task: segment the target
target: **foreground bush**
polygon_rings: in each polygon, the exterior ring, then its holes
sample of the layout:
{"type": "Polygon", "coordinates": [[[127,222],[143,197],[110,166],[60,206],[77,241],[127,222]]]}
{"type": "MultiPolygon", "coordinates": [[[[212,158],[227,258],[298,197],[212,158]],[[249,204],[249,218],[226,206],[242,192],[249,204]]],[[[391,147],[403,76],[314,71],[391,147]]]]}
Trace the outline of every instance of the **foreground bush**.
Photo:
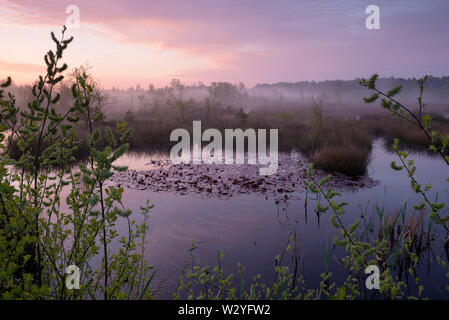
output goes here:
{"type": "Polygon", "coordinates": [[[83,299],[87,298],[122,299],[150,297],[151,291],[149,287],[154,274],[150,274],[151,267],[144,258],[149,211],[151,207],[148,203],[142,207],[143,222],[138,224],[130,218],[131,211],[125,208],[122,203],[123,188],[105,185],[105,181],[117,171],[127,170],[112,164],[127,151],[132,130],[123,122],[119,122],[114,129],[108,128],[101,131],[95,125],[104,117],[91,106],[94,92],[91,80],[86,73],[78,74],[71,88],[73,105],[67,110],[58,109],[57,104],[61,96],[54,87],[64,79],[63,73],[67,68],[66,64],[60,65],[63,53],[73,38],[64,40],[65,27],[60,40],[51,34],[57,50],[48,52],[45,56],[47,71],[32,88],[32,97],[27,106],[17,106],[15,98],[10,92],[5,98],[4,90],[12,84],[10,78],[0,84],[0,144],[4,154],[0,156],[0,299],[83,299]],[[83,142],[89,149],[88,162],[72,169],[80,142],[77,129],[80,121],[87,123],[87,137],[83,142]],[[15,160],[8,157],[8,152],[14,140],[21,155],[15,160]],[[116,225],[120,219],[126,224],[128,232],[120,236],[116,225]],[[116,250],[111,249],[113,242],[116,250]]]}

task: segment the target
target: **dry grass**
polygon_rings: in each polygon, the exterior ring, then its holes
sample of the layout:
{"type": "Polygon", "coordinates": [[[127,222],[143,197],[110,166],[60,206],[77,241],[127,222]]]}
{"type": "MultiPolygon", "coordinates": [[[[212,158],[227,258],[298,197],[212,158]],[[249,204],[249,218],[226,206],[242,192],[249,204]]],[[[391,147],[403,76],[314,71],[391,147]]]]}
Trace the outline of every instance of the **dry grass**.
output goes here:
{"type": "MultiPolygon", "coordinates": [[[[410,150],[423,151],[427,150],[430,143],[430,140],[421,129],[416,127],[397,117],[392,117],[388,114],[382,114],[380,115],[367,115],[362,118],[363,121],[372,135],[383,138],[388,146],[392,145],[395,138],[399,139],[402,146],[410,150]]],[[[449,120],[442,117],[436,114],[432,115],[433,119],[431,126],[433,130],[439,131],[441,134],[445,134],[449,133],[449,120]]]]}
{"type": "Polygon", "coordinates": [[[317,167],[323,170],[331,172],[334,171],[342,173],[352,177],[356,177],[365,174],[369,160],[370,152],[358,147],[350,145],[342,145],[340,146],[326,146],[314,153],[311,160],[314,162],[317,167]]]}
{"type": "MultiPolygon", "coordinates": [[[[418,129],[398,118],[393,117],[383,110],[374,111],[350,106],[327,105],[319,129],[313,122],[314,117],[311,107],[303,106],[261,108],[246,112],[243,118],[240,109],[230,106],[215,106],[210,113],[202,103],[195,103],[189,106],[188,110],[182,118],[178,111],[168,106],[150,109],[146,111],[136,110],[131,113],[127,120],[129,126],[135,128],[130,143],[130,151],[141,151],[152,150],[169,151],[174,143],[169,141],[170,132],[177,128],[184,128],[191,132],[193,120],[202,120],[202,130],[209,128],[215,128],[222,132],[228,128],[279,129],[279,151],[297,150],[314,161],[322,169],[344,173],[353,176],[361,175],[366,171],[373,137],[381,137],[385,139],[386,146],[390,146],[395,138],[399,138],[403,146],[416,150],[428,150],[428,138],[418,129]]],[[[447,132],[449,127],[449,120],[436,116],[433,124],[434,128],[443,132],[447,132]]],[[[82,159],[88,152],[87,147],[82,145],[75,155],[82,159]]],[[[9,155],[15,158],[20,157],[20,151],[14,145],[9,155]]],[[[107,120],[99,126],[115,127],[115,121],[107,120]]],[[[87,131],[81,125],[79,132],[83,137],[87,131]]]]}

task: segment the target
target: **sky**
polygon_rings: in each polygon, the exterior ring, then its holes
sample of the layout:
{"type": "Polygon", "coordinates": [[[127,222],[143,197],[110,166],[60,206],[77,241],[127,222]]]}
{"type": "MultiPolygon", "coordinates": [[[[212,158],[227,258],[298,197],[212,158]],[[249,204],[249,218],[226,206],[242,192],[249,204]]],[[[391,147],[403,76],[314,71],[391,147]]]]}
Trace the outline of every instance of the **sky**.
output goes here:
{"type": "Polygon", "coordinates": [[[2,43],[0,53],[0,79],[10,75],[17,84],[31,83],[45,72],[43,56],[53,45],[49,35],[52,30],[58,35],[70,14],[66,13],[67,6],[76,5],[79,9],[79,29],[70,29],[67,33],[75,38],[65,53],[64,60],[71,68],[86,63],[92,66],[92,72],[104,88],[118,87],[123,88],[139,85],[144,88],[151,84],[164,87],[175,77],[188,84],[201,81],[207,84],[213,81],[243,82],[249,87],[259,83],[292,82],[310,80],[316,81],[368,77],[374,72],[386,77],[417,77],[427,74],[438,76],[449,76],[449,0],[346,0],[270,0],[92,0],[0,0],[0,34],[2,43]],[[380,30],[368,30],[365,25],[366,15],[365,10],[368,5],[377,5],[380,10],[380,30]]]}

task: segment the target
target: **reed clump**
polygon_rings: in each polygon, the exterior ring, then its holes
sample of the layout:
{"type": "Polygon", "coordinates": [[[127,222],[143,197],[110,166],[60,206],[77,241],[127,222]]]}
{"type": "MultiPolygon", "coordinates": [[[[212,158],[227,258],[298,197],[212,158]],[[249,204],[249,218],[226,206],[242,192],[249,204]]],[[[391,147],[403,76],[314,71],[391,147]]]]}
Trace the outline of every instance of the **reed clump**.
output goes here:
{"type": "Polygon", "coordinates": [[[326,146],[314,153],[312,160],[318,168],[330,172],[334,171],[342,173],[352,177],[356,177],[365,174],[369,160],[370,153],[358,147],[350,145],[343,145],[341,146],[326,146]]]}

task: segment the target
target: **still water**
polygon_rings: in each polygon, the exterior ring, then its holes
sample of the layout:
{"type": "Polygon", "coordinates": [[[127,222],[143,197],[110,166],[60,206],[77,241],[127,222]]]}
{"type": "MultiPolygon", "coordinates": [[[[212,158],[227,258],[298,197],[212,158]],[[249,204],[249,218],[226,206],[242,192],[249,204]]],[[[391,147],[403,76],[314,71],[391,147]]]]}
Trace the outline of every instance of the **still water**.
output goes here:
{"type": "MultiPolygon", "coordinates": [[[[282,205],[276,204],[275,199],[257,194],[244,194],[228,199],[206,198],[199,195],[181,195],[173,193],[131,189],[127,188],[123,197],[125,206],[137,213],[148,198],[155,206],[151,212],[146,258],[157,270],[157,279],[163,290],[158,291],[159,298],[172,298],[170,293],[175,288],[179,275],[191,253],[192,239],[196,242],[197,248],[192,252],[196,262],[200,261],[202,265],[216,265],[218,261],[217,250],[222,251],[225,256],[222,264],[226,272],[236,274],[236,266],[240,261],[245,267],[245,273],[249,280],[256,274],[262,274],[261,282],[271,284],[274,276],[275,256],[281,254],[290,236],[292,230],[296,231],[298,241],[299,263],[298,273],[303,275],[309,287],[318,287],[321,273],[325,271],[325,251],[330,250],[332,256],[329,262],[329,270],[335,274],[334,280],[338,283],[346,277],[336,258],[342,253],[333,249],[332,240],[339,232],[329,223],[329,214],[323,214],[319,220],[313,209],[314,205],[309,202],[309,210],[306,216],[304,203],[305,193],[295,191],[295,198],[282,205]]],[[[378,182],[376,186],[344,192],[341,200],[348,202],[344,219],[345,223],[352,223],[366,209],[367,215],[371,215],[375,204],[385,208],[387,213],[393,213],[406,201],[408,214],[412,213],[413,204],[421,202],[420,196],[414,193],[410,188],[410,182],[405,172],[391,170],[390,163],[397,158],[384,147],[382,141],[378,140],[373,145],[372,157],[368,170],[368,176],[378,182]]],[[[431,250],[423,260],[418,271],[425,288],[424,295],[430,298],[449,298],[447,293],[444,269],[436,263],[436,256],[444,257],[442,237],[437,225],[434,234],[435,240],[431,250]]],[[[417,167],[416,176],[420,182],[433,183],[432,195],[442,201],[449,198],[448,183],[444,181],[449,175],[449,168],[440,160],[425,154],[412,153],[409,158],[414,159],[417,167]]],[[[152,154],[135,154],[129,153],[120,160],[120,164],[128,165],[130,169],[141,170],[149,170],[149,161],[153,159],[162,159],[164,155],[152,154]]],[[[139,222],[139,215],[134,213],[133,217],[139,222]]]]}

